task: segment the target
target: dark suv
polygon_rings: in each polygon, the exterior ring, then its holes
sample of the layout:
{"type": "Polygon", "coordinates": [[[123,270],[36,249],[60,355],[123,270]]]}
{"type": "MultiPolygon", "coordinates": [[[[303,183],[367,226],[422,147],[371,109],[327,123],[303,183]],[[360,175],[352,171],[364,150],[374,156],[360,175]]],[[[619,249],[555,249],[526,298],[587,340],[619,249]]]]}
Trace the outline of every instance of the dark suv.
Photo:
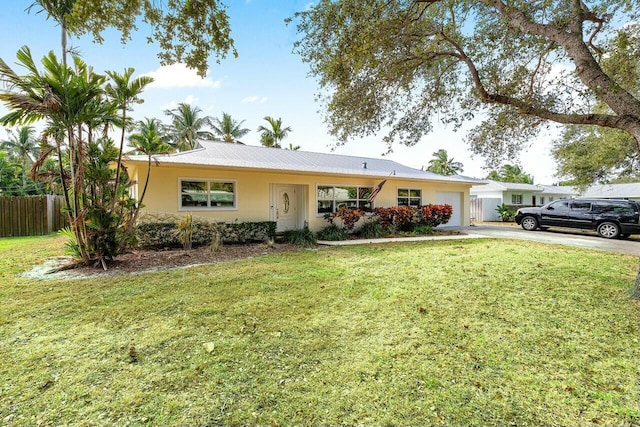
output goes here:
{"type": "Polygon", "coordinates": [[[640,202],[624,200],[589,199],[562,199],[547,204],[541,207],[522,208],[518,210],[514,220],[526,230],[531,231],[539,228],[544,230],[549,227],[563,227],[594,230],[602,237],[610,239],[620,237],[625,238],[632,234],[640,234],[640,202]]]}

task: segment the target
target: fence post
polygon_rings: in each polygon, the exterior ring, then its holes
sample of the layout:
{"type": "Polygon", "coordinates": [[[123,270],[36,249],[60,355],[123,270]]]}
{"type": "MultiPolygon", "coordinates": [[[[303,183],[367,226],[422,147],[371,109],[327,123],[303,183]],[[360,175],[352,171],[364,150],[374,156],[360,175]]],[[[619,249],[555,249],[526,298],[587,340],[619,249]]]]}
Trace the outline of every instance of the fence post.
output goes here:
{"type": "Polygon", "coordinates": [[[55,196],[51,195],[47,195],[46,197],[47,211],[47,233],[45,234],[51,234],[54,230],[53,231],[54,216],[55,196]]]}

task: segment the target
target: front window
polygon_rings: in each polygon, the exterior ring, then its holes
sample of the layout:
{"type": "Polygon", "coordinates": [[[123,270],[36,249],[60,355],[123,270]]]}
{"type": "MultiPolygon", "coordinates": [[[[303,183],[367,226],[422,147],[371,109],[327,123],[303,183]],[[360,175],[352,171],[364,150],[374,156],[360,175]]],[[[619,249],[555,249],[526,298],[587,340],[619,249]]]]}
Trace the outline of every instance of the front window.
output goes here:
{"type": "Polygon", "coordinates": [[[421,196],[422,190],[418,189],[399,188],[397,192],[397,206],[412,206],[417,207],[421,205],[421,196]]]}
{"type": "Polygon", "coordinates": [[[557,211],[568,211],[569,207],[569,205],[568,201],[564,200],[560,200],[549,204],[546,209],[548,210],[557,211]]]}
{"type": "Polygon", "coordinates": [[[181,180],[180,185],[181,191],[180,208],[208,208],[212,209],[221,208],[235,208],[236,199],[235,194],[235,182],[213,181],[189,180],[181,180]]]}
{"type": "Polygon", "coordinates": [[[344,186],[317,186],[317,214],[333,213],[343,207],[347,207],[353,209],[360,209],[366,211],[370,211],[373,207],[373,203],[368,201],[368,197],[370,196],[373,189],[372,187],[344,186]]]}
{"type": "Polygon", "coordinates": [[[522,194],[512,194],[512,205],[521,205],[523,197],[522,194]]]}

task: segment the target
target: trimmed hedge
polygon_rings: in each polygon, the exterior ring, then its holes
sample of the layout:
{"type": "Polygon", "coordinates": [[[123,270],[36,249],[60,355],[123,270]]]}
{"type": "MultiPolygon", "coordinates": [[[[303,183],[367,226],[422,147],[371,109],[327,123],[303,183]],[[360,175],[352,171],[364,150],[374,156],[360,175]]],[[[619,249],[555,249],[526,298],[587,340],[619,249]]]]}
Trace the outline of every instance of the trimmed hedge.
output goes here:
{"type": "MultiPolygon", "coordinates": [[[[192,243],[194,247],[210,245],[214,238],[220,233],[222,242],[230,244],[240,244],[266,241],[275,237],[276,223],[271,221],[259,222],[218,223],[198,218],[193,218],[193,234],[192,243]]],[[[139,247],[151,249],[176,248],[183,247],[178,236],[176,221],[181,217],[170,215],[162,216],[150,216],[138,222],[136,233],[139,247]]]]}
{"type": "Polygon", "coordinates": [[[262,242],[275,238],[276,232],[276,221],[264,221],[262,222],[250,222],[228,223],[219,223],[220,230],[223,242],[228,243],[239,243],[262,242]]]}

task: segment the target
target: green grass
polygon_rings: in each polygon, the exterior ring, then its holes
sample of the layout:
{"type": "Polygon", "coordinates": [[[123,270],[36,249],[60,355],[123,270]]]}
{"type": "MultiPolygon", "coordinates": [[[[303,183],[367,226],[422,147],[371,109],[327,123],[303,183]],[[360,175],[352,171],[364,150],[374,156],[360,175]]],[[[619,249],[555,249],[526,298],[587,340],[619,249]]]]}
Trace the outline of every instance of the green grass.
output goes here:
{"type": "Polygon", "coordinates": [[[637,258],[530,242],[485,240],[447,241],[330,248],[149,274],[60,281],[24,279],[15,275],[45,258],[61,252],[63,239],[51,238],[0,239],[0,424],[25,425],[354,425],[628,425],[640,422],[638,380],[639,376],[638,305],[627,294],[636,274],[637,258]]]}

